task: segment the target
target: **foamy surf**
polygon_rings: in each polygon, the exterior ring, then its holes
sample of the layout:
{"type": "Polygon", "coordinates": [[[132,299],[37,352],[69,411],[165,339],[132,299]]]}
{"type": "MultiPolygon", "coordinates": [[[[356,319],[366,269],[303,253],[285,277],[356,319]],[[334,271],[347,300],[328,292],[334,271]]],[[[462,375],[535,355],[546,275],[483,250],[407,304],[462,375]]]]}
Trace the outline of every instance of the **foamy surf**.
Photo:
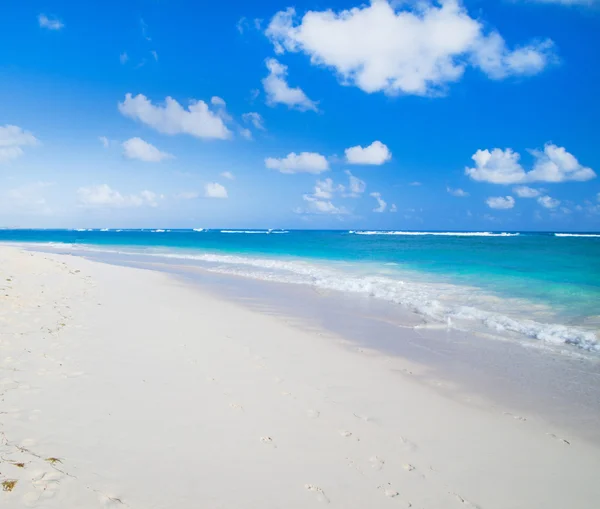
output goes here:
{"type": "Polygon", "coordinates": [[[512,237],[519,236],[521,233],[515,233],[503,232],[499,233],[489,232],[434,232],[412,231],[350,231],[347,233],[358,235],[387,235],[410,236],[446,236],[469,237],[512,237]]]}
{"type": "MultiPolygon", "coordinates": [[[[130,256],[185,260],[198,264],[208,271],[222,274],[240,276],[265,281],[312,286],[317,288],[364,295],[394,303],[429,320],[452,327],[474,329],[480,327],[499,333],[509,333],[555,345],[571,345],[590,352],[600,352],[600,346],[595,331],[558,323],[546,323],[523,316],[523,310],[527,310],[529,317],[538,306],[522,299],[507,299],[486,293],[476,287],[393,278],[387,275],[364,275],[347,266],[349,270],[341,270],[336,266],[297,260],[251,257],[213,253],[192,253],[150,250],[134,251],[93,247],[77,245],[71,248],[83,252],[109,253],[130,256]]],[[[547,310],[542,315],[552,318],[552,314],[547,310]]]]}

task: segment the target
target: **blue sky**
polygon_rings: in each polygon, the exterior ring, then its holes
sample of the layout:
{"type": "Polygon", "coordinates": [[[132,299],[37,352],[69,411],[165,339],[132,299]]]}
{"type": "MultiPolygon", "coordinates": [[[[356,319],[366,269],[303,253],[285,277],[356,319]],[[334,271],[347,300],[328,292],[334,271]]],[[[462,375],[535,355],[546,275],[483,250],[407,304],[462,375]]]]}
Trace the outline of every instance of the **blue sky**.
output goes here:
{"type": "Polygon", "coordinates": [[[600,75],[600,4],[594,0],[426,2],[347,1],[303,2],[224,2],[208,6],[186,1],[141,0],[134,2],[8,1],[2,7],[0,39],[0,225],[30,227],[159,227],[330,228],[524,230],[598,230],[600,225],[599,138],[600,103],[596,90],[600,75]]]}

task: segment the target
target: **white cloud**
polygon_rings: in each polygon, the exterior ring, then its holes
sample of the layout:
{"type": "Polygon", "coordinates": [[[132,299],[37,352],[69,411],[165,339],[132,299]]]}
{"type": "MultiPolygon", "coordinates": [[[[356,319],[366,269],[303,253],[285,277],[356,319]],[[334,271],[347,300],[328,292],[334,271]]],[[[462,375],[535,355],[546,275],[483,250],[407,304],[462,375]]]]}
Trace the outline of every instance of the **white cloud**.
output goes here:
{"type": "Polygon", "coordinates": [[[381,194],[378,192],[371,192],[370,196],[375,198],[376,199],[378,203],[378,207],[377,207],[372,211],[374,212],[381,213],[385,211],[387,207],[387,203],[381,198],[381,194]]]}
{"type": "Polygon", "coordinates": [[[303,200],[308,203],[308,209],[296,209],[297,213],[329,214],[338,215],[345,215],[349,213],[347,209],[343,207],[339,207],[335,206],[332,202],[328,200],[318,199],[317,197],[310,195],[303,195],[303,200]]]}
{"type": "Polygon", "coordinates": [[[486,204],[491,208],[496,209],[510,209],[514,207],[515,201],[512,196],[508,196],[504,197],[490,197],[486,200],[486,204]]]}
{"type": "Polygon", "coordinates": [[[156,51],[155,50],[151,50],[150,52],[155,61],[158,61],[158,55],[156,51]]]}
{"type": "Polygon", "coordinates": [[[110,144],[110,140],[107,137],[103,136],[99,136],[98,138],[99,140],[102,144],[104,148],[108,148],[110,144]]]}
{"type": "Polygon", "coordinates": [[[269,71],[268,76],[262,80],[263,85],[267,98],[267,104],[274,105],[279,103],[284,104],[291,108],[303,111],[312,110],[318,112],[317,103],[309,99],[301,88],[297,87],[290,87],[286,81],[287,71],[287,66],[283,65],[273,58],[266,59],[266,65],[269,71]]]}
{"type": "Polygon", "coordinates": [[[165,159],[173,158],[174,156],[168,153],[160,151],[159,149],[149,143],[138,137],[134,137],[122,143],[123,151],[124,156],[129,159],[136,159],[147,162],[159,162],[165,159]]]}
{"type": "Polygon", "coordinates": [[[286,174],[301,173],[308,173],[317,174],[329,170],[329,164],[325,156],[318,153],[307,152],[303,152],[299,154],[292,152],[284,158],[275,158],[269,157],[265,159],[265,166],[269,169],[274,169],[286,174]]]}
{"type": "Polygon", "coordinates": [[[129,59],[128,54],[125,52],[124,52],[120,54],[119,59],[121,64],[126,64],[129,59]]]}
{"type": "Polygon", "coordinates": [[[480,69],[491,78],[498,79],[510,76],[535,74],[555,60],[552,41],[533,42],[510,51],[499,32],[486,30],[482,22],[470,16],[458,0],[446,0],[438,4],[425,2],[393,2],[391,6],[386,0],[378,0],[336,13],[332,10],[307,12],[299,21],[293,8],[278,12],[272,19],[265,32],[274,45],[276,53],[301,52],[309,56],[311,63],[333,69],[343,85],[353,85],[368,93],[383,91],[391,95],[399,93],[421,95],[439,94],[450,83],[460,80],[465,70],[469,65],[480,69]]]}
{"type": "Polygon", "coordinates": [[[527,173],[519,162],[520,155],[508,147],[505,151],[495,147],[492,151],[486,150],[478,150],[472,157],[476,164],[474,168],[466,168],[464,173],[474,180],[499,184],[512,184],[528,182],[548,182],[585,181],[595,178],[596,174],[592,169],[581,165],[574,156],[562,148],[548,142],[542,151],[530,151],[535,159],[533,169],[527,173]]]}
{"type": "Polygon", "coordinates": [[[258,113],[254,112],[243,113],[242,118],[245,122],[250,123],[258,130],[265,130],[263,117],[258,113]]]}
{"type": "Polygon", "coordinates": [[[591,168],[583,167],[573,155],[568,152],[562,147],[558,147],[553,144],[546,144],[543,151],[533,151],[532,154],[536,159],[533,170],[527,174],[527,180],[532,181],[555,182],[574,181],[586,181],[596,177],[595,173],[591,168]]]}
{"type": "Polygon", "coordinates": [[[229,180],[235,180],[235,176],[229,171],[225,171],[220,174],[220,175],[225,178],[229,180]]]}
{"type": "Polygon", "coordinates": [[[520,198],[533,198],[538,197],[541,193],[541,191],[527,186],[518,186],[513,188],[513,192],[520,198]]]}
{"type": "Polygon", "coordinates": [[[323,180],[317,180],[315,187],[313,196],[316,198],[331,199],[334,191],[333,181],[331,178],[327,178],[323,180]]]}
{"type": "Polygon", "coordinates": [[[253,138],[252,133],[250,130],[250,129],[245,128],[241,128],[240,131],[240,135],[244,138],[248,140],[252,140],[253,138]]]}
{"type": "Polygon", "coordinates": [[[393,213],[397,212],[397,209],[396,204],[392,204],[390,208],[390,212],[393,213]]]}
{"type": "Polygon", "coordinates": [[[82,187],[77,190],[78,200],[83,206],[92,207],[116,207],[120,208],[124,207],[157,206],[157,195],[151,191],[145,190],[137,194],[125,195],[105,184],[94,186],[82,187]]]}
{"type": "Polygon", "coordinates": [[[447,187],[447,192],[456,197],[468,197],[469,193],[460,188],[454,189],[447,187]]]}
{"type": "Polygon", "coordinates": [[[220,107],[226,107],[226,102],[221,98],[217,96],[213,96],[210,101],[212,105],[220,107]]]}
{"type": "Polygon", "coordinates": [[[51,30],[58,30],[63,29],[64,25],[58,18],[54,17],[49,17],[44,14],[39,14],[38,17],[39,26],[51,30]]]}
{"type": "Polygon", "coordinates": [[[228,194],[226,188],[222,185],[218,183],[215,182],[211,183],[207,183],[205,186],[205,197],[210,198],[227,198],[228,194]]]}
{"type": "Polygon", "coordinates": [[[183,200],[188,200],[197,199],[200,195],[198,192],[194,191],[186,191],[180,193],[176,195],[176,198],[183,200]]]}
{"type": "Polygon", "coordinates": [[[409,182],[409,186],[421,186],[422,184],[421,182],[415,181],[410,183],[409,182]]]}
{"type": "Polygon", "coordinates": [[[350,164],[373,165],[379,165],[383,164],[391,159],[391,153],[386,145],[379,141],[375,141],[366,147],[358,146],[351,147],[345,150],[346,161],[350,164]]]}
{"type": "Polygon", "coordinates": [[[118,109],[123,115],[141,122],[163,133],[172,135],[184,133],[198,138],[215,139],[227,139],[231,137],[231,132],[226,126],[222,117],[219,113],[211,111],[205,102],[192,100],[188,108],[183,108],[174,98],[166,97],[164,105],[155,105],[143,95],[139,94],[134,97],[129,92],[125,98],[124,102],[118,104],[118,109]]]}
{"type": "Polygon", "coordinates": [[[550,196],[544,195],[546,196],[541,196],[537,198],[537,202],[542,206],[549,209],[553,209],[559,206],[561,202],[558,200],[550,197],[550,196]]]}
{"type": "Polygon", "coordinates": [[[36,145],[39,141],[29,132],[17,126],[8,124],[4,126],[0,126],[0,163],[6,162],[19,157],[24,153],[22,147],[36,145]]]}
{"type": "Polygon", "coordinates": [[[356,177],[348,170],[344,171],[349,178],[349,193],[345,196],[350,197],[359,197],[365,191],[366,187],[366,182],[356,177]]]}

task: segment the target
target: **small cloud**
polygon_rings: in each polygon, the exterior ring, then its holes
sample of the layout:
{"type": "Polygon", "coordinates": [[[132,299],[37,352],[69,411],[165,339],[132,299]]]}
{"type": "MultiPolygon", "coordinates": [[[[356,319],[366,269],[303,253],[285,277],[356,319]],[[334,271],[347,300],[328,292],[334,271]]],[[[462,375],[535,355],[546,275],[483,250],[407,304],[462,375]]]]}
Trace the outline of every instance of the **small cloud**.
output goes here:
{"type": "Polygon", "coordinates": [[[378,192],[373,192],[369,195],[377,200],[378,205],[379,206],[374,209],[373,208],[373,212],[382,213],[386,210],[387,206],[387,203],[381,198],[381,194],[378,192]]]}
{"type": "Polygon", "coordinates": [[[144,190],[137,194],[125,195],[105,184],[87,187],[82,187],[77,190],[78,200],[81,205],[88,207],[114,207],[114,208],[147,206],[156,207],[158,196],[153,191],[144,190]]]}
{"type": "Polygon", "coordinates": [[[119,56],[120,63],[123,65],[128,62],[129,58],[127,53],[126,52],[122,52],[119,56]]]}
{"type": "Polygon", "coordinates": [[[144,20],[144,19],[141,18],[140,20],[140,24],[143,38],[148,41],[151,41],[151,39],[148,35],[148,26],[144,20]]]}
{"type": "Polygon", "coordinates": [[[39,27],[46,28],[50,30],[55,30],[57,31],[63,29],[64,25],[58,18],[54,17],[49,17],[44,14],[39,14],[38,17],[39,27]]]}
{"type": "Polygon", "coordinates": [[[221,107],[225,108],[226,106],[226,102],[221,98],[217,96],[213,96],[212,98],[211,96],[211,104],[217,107],[221,107]]]}
{"type": "Polygon", "coordinates": [[[379,141],[375,141],[366,147],[358,146],[351,147],[345,150],[346,161],[350,164],[369,165],[381,165],[390,160],[391,160],[391,153],[386,145],[379,141]]]}
{"type": "Polygon", "coordinates": [[[205,197],[210,198],[217,198],[221,199],[228,198],[228,194],[226,188],[222,185],[218,183],[215,182],[211,183],[207,183],[205,186],[205,197]]]}
{"type": "Polygon", "coordinates": [[[24,154],[23,147],[30,146],[34,146],[39,143],[33,134],[17,126],[8,124],[4,126],[0,126],[0,163],[6,162],[19,157],[24,154]]]}
{"type": "Polygon", "coordinates": [[[298,87],[290,87],[286,80],[288,68],[273,58],[266,59],[266,65],[269,71],[268,76],[262,80],[263,85],[267,98],[267,104],[271,106],[278,104],[285,104],[291,109],[295,109],[301,111],[308,111],[306,110],[318,111],[317,103],[308,98],[302,89],[298,87]]]}
{"type": "Polygon", "coordinates": [[[99,136],[98,138],[99,140],[102,144],[104,148],[108,148],[110,144],[110,142],[108,138],[104,136],[99,136]]]}
{"type": "Polygon", "coordinates": [[[527,186],[518,186],[513,188],[513,192],[520,198],[533,198],[538,197],[541,193],[541,191],[527,186]]]}
{"type": "Polygon", "coordinates": [[[547,196],[541,196],[537,198],[537,200],[538,204],[539,204],[545,208],[549,209],[553,209],[559,206],[561,202],[558,200],[546,195],[547,196]]]}
{"type": "Polygon", "coordinates": [[[350,214],[347,208],[335,206],[331,201],[324,199],[320,199],[312,195],[307,195],[303,195],[303,200],[308,204],[306,209],[296,208],[293,212],[300,214],[321,214],[344,215],[350,214]]]}
{"type": "Polygon", "coordinates": [[[226,126],[222,115],[210,109],[207,102],[192,100],[187,108],[182,107],[177,101],[170,97],[166,97],[164,105],[155,105],[147,98],[141,94],[134,96],[128,92],[123,103],[118,103],[118,108],[122,115],[139,121],[153,128],[162,133],[171,135],[183,133],[199,138],[212,139],[231,139],[231,132],[226,126]]]}
{"type": "Polygon", "coordinates": [[[468,197],[469,193],[459,188],[455,189],[453,189],[449,187],[447,187],[447,192],[452,195],[456,197],[468,197]]]}
{"type": "Polygon", "coordinates": [[[250,101],[252,102],[256,100],[259,96],[260,94],[260,90],[258,89],[252,89],[250,92],[250,101]]]}
{"type": "Polygon", "coordinates": [[[265,130],[264,124],[264,120],[260,114],[256,112],[243,113],[242,118],[244,122],[252,124],[256,129],[261,130],[265,130]]]}
{"type": "Polygon", "coordinates": [[[356,198],[360,196],[361,194],[365,192],[366,188],[366,182],[356,177],[348,170],[346,170],[345,173],[349,178],[349,193],[344,196],[356,198]]]}
{"type": "Polygon", "coordinates": [[[409,183],[409,186],[421,186],[422,184],[423,183],[416,181],[412,181],[414,182],[409,183]]]}
{"type": "Polygon", "coordinates": [[[220,175],[225,178],[229,180],[235,180],[235,177],[232,172],[228,171],[225,171],[220,174],[220,175]]]}
{"type": "Polygon", "coordinates": [[[323,172],[329,170],[329,164],[325,156],[318,153],[304,152],[297,154],[293,152],[283,158],[275,158],[269,157],[265,159],[265,166],[269,169],[274,169],[284,174],[303,173],[307,173],[318,174],[323,172]]]}
{"type": "Polygon", "coordinates": [[[147,162],[159,162],[165,159],[173,158],[174,156],[168,153],[160,151],[159,149],[149,143],[138,137],[127,140],[122,143],[123,151],[124,156],[129,159],[136,159],[147,162]]]}
{"type": "Polygon", "coordinates": [[[153,57],[155,61],[158,61],[158,55],[156,51],[155,50],[151,50],[150,52],[153,57]]]}
{"type": "Polygon", "coordinates": [[[390,208],[390,212],[393,213],[397,212],[397,209],[396,204],[392,204],[390,208]]]}
{"type": "Polygon", "coordinates": [[[248,140],[252,140],[253,139],[252,132],[247,128],[241,128],[240,131],[240,135],[244,138],[248,140]]]}
{"type": "Polygon", "coordinates": [[[248,27],[248,22],[246,18],[247,17],[242,17],[237,21],[236,26],[237,31],[241,34],[245,33],[244,32],[248,27]]]}
{"type": "Polygon", "coordinates": [[[491,208],[496,209],[511,209],[514,207],[515,201],[512,196],[508,196],[504,197],[490,197],[486,200],[486,204],[491,208]]]}

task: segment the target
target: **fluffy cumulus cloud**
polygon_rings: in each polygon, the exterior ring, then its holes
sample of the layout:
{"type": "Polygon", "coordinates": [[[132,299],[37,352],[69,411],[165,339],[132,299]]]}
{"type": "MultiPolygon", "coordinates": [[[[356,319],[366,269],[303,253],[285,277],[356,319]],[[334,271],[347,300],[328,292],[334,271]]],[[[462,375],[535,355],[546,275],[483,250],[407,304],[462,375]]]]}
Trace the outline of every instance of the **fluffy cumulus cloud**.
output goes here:
{"type": "Polygon", "coordinates": [[[537,202],[542,206],[549,209],[553,209],[559,206],[561,202],[560,201],[549,196],[545,195],[546,196],[541,196],[537,198],[537,202]]]}
{"type": "Polygon", "coordinates": [[[23,147],[36,145],[38,141],[33,134],[17,126],[8,124],[4,126],[0,126],[0,163],[7,162],[23,155],[23,147]]]}
{"type": "Polygon", "coordinates": [[[454,189],[449,187],[447,187],[447,192],[452,195],[456,197],[468,197],[469,193],[459,188],[454,189]]]}
{"type": "Polygon", "coordinates": [[[585,181],[595,178],[596,174],[591,168],[582,166],[575,157],[564,149],[548,142],[542,151],[530,151],[535,160],[532,170],[527,172],[520,164],[520,155],[509,148],[504,150],[497,148],[490,150],[478,150],[472,157],[476,167],[467,167],[464,173],[474,180],[498,184],[513,184],[529,182],[550,182],[555,183],[569,181],[585,181]]]}
{"type": "Polygon", "coordinates": [[[334,190],[333,180],[331,178],[327,178],[323,180],[317,180],[315,187],[313,196],[316,198],[331,199],[333,194],[334,190]]]}
{"type": "Polygon", "coordinates": [[[205,194],[204,194],[206,198],[218,198],[223,199],[228,197],[227,191],[225,187],[218,183],[215,182],[211,183],[207,183],[205,186],[205,194]]]}
{"type": "Polygon", "coordinates": [[[290,87],[287,82],[287,67],[273,58],[268,58],[266,64],[269,74],[262,81],[267,98],[267,105],[285,104],[292,109],[296,109],[300,111],[308,111],[306,110],[318,111],[317,103],[308,98],[302,89],[298,87],[290,87]]]}
{"type": "Polygon", "coordinates": [[[232,172],[228,171],[225,171],[220,174],[220,175],[225,178],[229,180],[234,180],[235,178],[234,174],[232,172]]]}
{"type": "Polygon", "coordinates": [[[389,2],[385,0],[377,0],[337,12],[332,10],[308,11],[300,19],[292,7],[275,14],[265,32],[274,45],[276,53],[301,52],[310,57],[311,63],[332,69],[338,76],[342,84],[355,86],[368,93],[381,92],[392,95],[400,93],[419,95],[439,94],[447,84],[460,80],[467,66],[478,68],[491,78],[498,79],[513,76],[537,74],[555,59],[552,40],[533,41],[511,50],[497,31],[486,30],[483,23],[470,15],[458,0],[445,0],[438,3],[428,2],[389,2]]]}
{"type": "Polygon", "coordinates": [[[242,114],[242,119],[247,123],[253,125],[256,129],[261,130],[265,130],[264,120],[260,114],[256,112],[250,112],[242,114]]]}
{"type": "Polygon", "coordinates": [[[159,162],[165,159],[173,158],[174,156],[168,153],[160,151],[158,148],[138,137],[134,137],[122,143],[123,151],[124,156],[129,159],[136,159],[147,162],[159,162]]]}
{"type": "Polygon", "coordinates": [[[486,204],[493,209],[511,209],[514,207],[515,201],[512,196],[507,196],[505,197],[490,197],[486,200],[486,204]]]}
{"type": "Polygon", "coordinates": [[[308,152],[303,152],[299,154],[292,152],[284,158],[277,158],[269,157],[265,159],[265,166],[269,169],[273,169],[285,174],[306,173],[318,174],[323,172],[329,170],[329,164],[325,156],[318,153],[308,152]]]}
{"type": "Polygon", "coordinates": [[[377,200],[378,206],[372,210],[374,211],[372,212],[383,213],[387,208],[387,204],[382,198],[380,193],[378,192],[373,192],[369,195],[377,200]]]}
{"type": "Polygon", "coordinates": [[[38,14],[38,22],[40,27],[45,28],[49,30],[58,30],[63,29],[64,25],[58,18],[54,17],[50,17],[44,14],[38,14]]]}
{"type": "Polygon", "coordinates": [[[521,198],[535,198],[541,195],[541,190],[536,189],[526,186],[516,186],[513,190],[516,195],[521,198]]]}
{"type": "Polygon", "coordinates": [[[119,111],[125,116],[139,121],[162,133],[171,135],[180,134],[188,134],[197,138],[210,139],[227,139],[231,137],[231,132],[225,124],[223,115],[216,111],[212,111],[204,101],[192,100],[187,108],[182,107],[178,102],[171,97],[167,97],[163,105],[155,105],[147,98],[141,94],[134,96],[128,92],[123,102],[118,104],[119,111]]]}
{"type": "Polygon", "coordinates": [[[364,165],[381,165],[390,160],[391,160],[391,153],[387,146],[379,141],[375,141],[366,147],[358,146],[351,147],[345,150],[345,156],[346,160],[349,164],[364,165]]]}
{"type": "Polygon", "coordinates": [[[159,196],[155,193],[151,191],[145,190],[137,194],[125,195],[105,184],[94,186],[82,187],[77,190],[78,199],[80,204],[87,207],[132,207],[149,206],[156,207],[159,196]]]}

